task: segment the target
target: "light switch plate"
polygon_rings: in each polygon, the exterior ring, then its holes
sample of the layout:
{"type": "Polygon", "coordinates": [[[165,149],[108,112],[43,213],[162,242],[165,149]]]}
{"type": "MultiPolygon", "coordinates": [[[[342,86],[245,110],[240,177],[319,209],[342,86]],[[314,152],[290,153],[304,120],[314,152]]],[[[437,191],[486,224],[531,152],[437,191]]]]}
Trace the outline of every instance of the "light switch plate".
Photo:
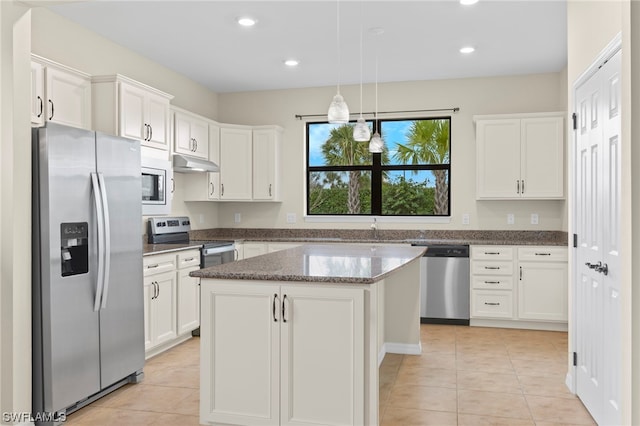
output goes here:
{"type": "Polygon", "coordinates": [[[234,222],[236,223],[240,223],[241,221],[241,213],[235,213],[234,218],[234,222]]]}
{"type": "Polygon", "coordinates": [[[462,224],[465,225],[469,225],[470,223],[470,215],[468,213],[464,213],[462,216],[462,224]]]}
{"type": "Polygon", "coordinates": [[[508,214],[507,215],[507,224],[512,225],[516,222],[515,221],[514,214],[510,213],[508,214]]]}
{"type": "Polygon", "coordinates": [[[296,218],[296,213],[287,213],[286,216],[286,222],[291,224],[296,223],[297,217],[296,218]]]}
{"type": "Polygon", "coordinates": [[[532,213],[531,216],[531,224],[536,225],[539,223],[539,217],[537,213],[532,213]]]}

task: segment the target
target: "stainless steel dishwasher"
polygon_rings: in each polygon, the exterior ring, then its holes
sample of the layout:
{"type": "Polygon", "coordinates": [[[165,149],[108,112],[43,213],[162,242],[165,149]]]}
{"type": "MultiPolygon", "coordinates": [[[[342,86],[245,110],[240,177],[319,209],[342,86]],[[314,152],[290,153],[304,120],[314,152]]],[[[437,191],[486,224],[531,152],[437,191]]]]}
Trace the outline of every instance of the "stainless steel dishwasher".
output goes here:
{"type": "Polygon", "coordinates": [[[415,244],[429,247],[421,261],[420,281],[421,279],[420,314],[422,323],[469,325],[470,307],[470,282],[469,245],[441,245],[415,244]]]}

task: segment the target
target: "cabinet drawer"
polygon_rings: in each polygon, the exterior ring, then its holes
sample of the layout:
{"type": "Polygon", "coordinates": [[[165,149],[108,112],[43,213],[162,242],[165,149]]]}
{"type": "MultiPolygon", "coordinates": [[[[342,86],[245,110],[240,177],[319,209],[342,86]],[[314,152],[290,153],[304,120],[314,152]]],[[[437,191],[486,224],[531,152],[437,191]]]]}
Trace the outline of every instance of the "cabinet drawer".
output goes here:
{"type": "Polygon", "coordinates": [[[176,269],[176,254],[161,254],[157,255],[147,256],[143,257],[143,276],[148,276],[166,272],[173,271],[176,269]]]}
{"type": "Polygon", "coordinates": [[[514,251],[514,247],[494,246],[471,246],[471,258],[481,260],[509,260],[513,259],[514,251]]]}
{"type": "Polygon", "coordinates": [[[476,317],[507,318],[513,318],[513,292],[507,291],[473,290],[472,293],[472,308],[471,316],[476,317]]]}
{"type": "Polygon", "coordinates": [[[475,289],[504,290],[509,290],[513,289],[513,276],[488,276],[472,276],[472,288],[475,289]]]}
{"type": "Polygon", "coordinates": [[[568,261],[568,252],[567,248],[563,247],[535,246],[530,247],[522,247],[518,248],[518,259],[521,261],[568,261]]]}
{"type": "Polygon", "coordinates": [[[474,275],[513,275],[513,262],[511,261],[498,262],[482,261],[472,261],[471,272],[474,275]]]}
{"type": "Polygon", "coordinates": [[[198,266],[200,265],[200,250],[187,250],[189,251],[178,252],[178,269],[181,269],[189,267],[198,266]]]}

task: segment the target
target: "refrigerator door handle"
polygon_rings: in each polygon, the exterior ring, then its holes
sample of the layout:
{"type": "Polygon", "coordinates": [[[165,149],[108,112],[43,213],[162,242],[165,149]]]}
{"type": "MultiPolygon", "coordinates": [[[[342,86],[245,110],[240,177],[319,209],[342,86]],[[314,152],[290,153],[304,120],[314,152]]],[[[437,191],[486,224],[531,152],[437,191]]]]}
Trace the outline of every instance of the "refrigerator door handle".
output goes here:
{"type": "Polygon", "coordinates": [[[98,179],[100,184],[102,201],[104,226],[105,237],[104,240],[104,284],[103,288],[101,309],[105,309],[108,296],[109,284],[110,280],[109,277],[110,273],[111,247],[111,239],[109,211],[107,196],[106,186],[103,174],[98,172],[98,179]]]}
{"type": "Polygon", "coordinates": [[[100,303],[102,295],[104,283],[104,264],[102,259],[104,250],[103,248],[104,240],[104,223],[103,214],[104,212],[102,204],[101,190],[99,185],[97,173],[93,172],[91,175],[92,185],[97,218],[98,247],[98,266],[96,291],[94,305],[94,311],[98,311],[100,308],[100,303]]]}

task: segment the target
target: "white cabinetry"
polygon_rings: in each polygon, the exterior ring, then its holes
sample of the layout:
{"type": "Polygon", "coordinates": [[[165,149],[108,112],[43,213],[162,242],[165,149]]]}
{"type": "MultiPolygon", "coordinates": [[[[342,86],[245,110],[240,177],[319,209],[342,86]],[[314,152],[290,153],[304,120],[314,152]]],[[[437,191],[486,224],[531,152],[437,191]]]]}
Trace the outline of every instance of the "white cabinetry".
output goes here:
{"type": "Polygon", "coordinates": [[[190,113],[174,108],[174,152],[205,159],[209,159],[209,127],[208,122],[190,113]]]}
{"type": "Polygon", "coordinates": [[[40,126],[49,121],[80,128],[91,129],[91,79],[89,75],[38,56],[32,54],[31,71],[31,121],[33,125],[40,126]]]}
{"type": "Polygon", "coordinates": [[[279,200],[279,179],[280,159],[280,150],[282,130],[276,126],[266,126],[259,128],[254,128],[253,133],[253,200],[262,200],[275,201],[279,200]]]}
{"type": "Polygon", "coordinates": [[[200,423],[268,425],[318,424],[331,425],[365,425],[365,335],[364,290],[360,288],[312,287],[300,285],[264,282],[255,284],[213,280],[203,280],[201,387],[200,423]]]}
{"type": "Polygon", "coordinates": [[[252,200],[252,159],[253,155],[252,144],[252,131],[250,127],[235,126],[233,127],[221,127],[220,132],[220,200],[252,200]]]}
{"type": "Polygon", "coordinates": [[[170,115],[169,104],[172,96],[146,85],[120,75],[113,76],[101,76],[93,77],[94,109],[94,124],[96,130],[140,140],[141,145],[162,150],[169,151],[169,119],[170,115]]]}
{"type": "Polygon", "coordinates": [[[477,186],[476,191],[477,199],[564,199],[564,122],[562,113],[493,116],[474,116],[476,122],[477,164],[477,186]]]}
{"type": "MultiPolygon", "coordinates": [[[[183,179],[185,180],[184,191],[184,201],[216,201],[220,199],[220,172],[211,172],[209,173],[194,173],[184,174],[183,179]]],[[[209,121],[208,128],[208,159],[214,163],[220,166],[220,126],[209,121]]]]}
{"type": "Polygon", "coordinates": [[[145,351],[177,338],[176,321],[176,258],[175,254],[164,254],[162,255],[148,256],[143,258],[143,270],[145,325],[145,351]]]}
{"type": "Polygon", "coordinates": [[[514,249],[510,247],[492,246],[471,246],[471,317],[494,318],[503,318],[510,319],[514,318],[513,305],[513,262],[514,249]]]}
{"type": "Polygon", "coordinates": [[[519,278],[518,283],[518,316],[522,319],[558,321],[568,321],[568,280],[567,249],[550,247],[520,247],[518,251],[519,278]]]}
{"type": "Polygon", "coordinates": [[[177,333],[180,335],[191,332],[199,327],[200,323],[200,279],[198,278],[189,276],[189,273],[199,269],[200,261],[200,250],[187,250],[177,253],[178,266],[177,275],[177,333]]]}

